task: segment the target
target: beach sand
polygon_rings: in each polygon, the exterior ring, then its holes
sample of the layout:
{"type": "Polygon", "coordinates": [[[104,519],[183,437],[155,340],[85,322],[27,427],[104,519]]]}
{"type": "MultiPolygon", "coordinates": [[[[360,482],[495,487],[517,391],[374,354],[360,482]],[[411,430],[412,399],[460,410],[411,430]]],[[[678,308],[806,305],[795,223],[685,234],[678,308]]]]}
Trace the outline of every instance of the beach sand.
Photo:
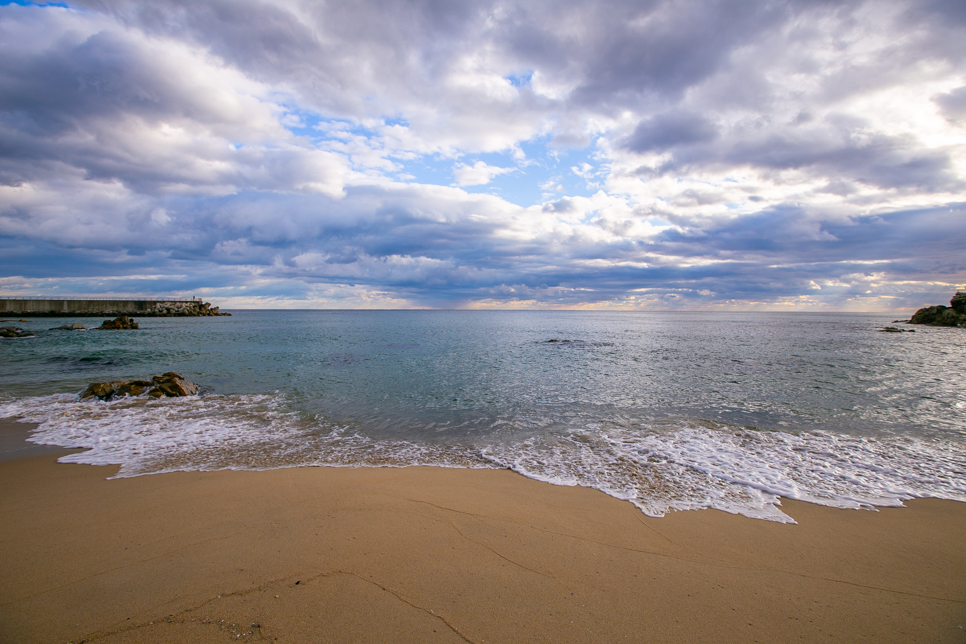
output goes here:
{"type": "Polygon", "coordinates": [[[831,509],[789,500],[782,505],[799,525],[777,524],[714,511],[677,512],[660,519],[647,518],[631,505],[590,489],[553,486],[498,470],[300,468],[259,472],[175,473],[106,481],[118,468],[60,464],[49,454],[0,462],[0,642],[231,642],[966,642],[966,503],[925,499],[877,512],[831,509]]]}

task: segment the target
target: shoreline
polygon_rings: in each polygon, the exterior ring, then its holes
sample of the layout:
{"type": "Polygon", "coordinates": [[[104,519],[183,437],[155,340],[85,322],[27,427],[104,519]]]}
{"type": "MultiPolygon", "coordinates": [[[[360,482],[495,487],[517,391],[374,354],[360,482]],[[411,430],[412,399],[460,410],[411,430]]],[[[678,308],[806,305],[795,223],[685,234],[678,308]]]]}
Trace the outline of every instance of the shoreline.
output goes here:
{"type": "Polygon", "coordinates": [[[589,488],[553,486],[504,470],[467,470],[432,468],[322,468],[174,473],[108,480],[118,467],[58,464],[51,454],[0,462],[0,508],[7,519],[0,528],[5,554],[0,563],[0,640],[13,642],[88,641],[104,642],[341,641],[639,641],[668,642],[715,641],[966,642],[966,503],[916,498],[905,507],[847,511],[783,499],[783,507],[799,524],[782,524],[706,510],[671,513],[660,520],[647,517],[630,504],[589,488]]]}
{"type": "Polygon", "coordinates": [[[38,423],[23,423],[10,418],[0,418],[0,463],[7,461],[56,454],[61,455],[78,451],[78,449],[67,449],[59,447],[28,442],[27,439],[32,431],[38,427],[38,423]]]}

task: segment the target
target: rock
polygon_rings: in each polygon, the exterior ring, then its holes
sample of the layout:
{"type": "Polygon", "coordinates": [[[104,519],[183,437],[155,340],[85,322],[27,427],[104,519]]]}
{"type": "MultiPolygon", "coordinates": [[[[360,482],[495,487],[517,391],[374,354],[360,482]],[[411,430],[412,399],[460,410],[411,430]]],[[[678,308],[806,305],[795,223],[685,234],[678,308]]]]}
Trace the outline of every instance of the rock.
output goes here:
{"type": "Polygon", "coordinates": [[[114,393],[115,396],[140,396],[154,386],[154,381],[134,380],[133,381],[124,382],[124,383],[117,387],[114,393]]]}
{"type": "Polygon", "coordinates": [[[937,306],[925,307],[916,311],[909,321],[912,324],[933,324],[936,320],[938,316],[947,307],[940,305],[937,306]]]}
{"type": "Polygon", "coordinates": [[[196,395],[199,390],[198,385],[189,381],[179,374],[172,372],[168,372],[160,376],[155,376],[150,380],[139,380],[100,382],[91,383],[80,395],[80,399],[95,397],[101,400],[108,401],[116,397],[148,395],[155,398],[168,397],[178,397],[196,395]]]}
{"type": "Polygon", "coordinates": [[[909,332],[915,332],[915,329],[902,329],[892,326],[888,326],[881,329],[880,328],[880,332],[898,333],[909,332]]]}
{"type": "Polygon", "coordinates": [[[58,327],[51,328],[50,330],[66,330],[70,331],[79,330],[86,330],[86,327],[80,323],[76,322],[72,324],[65,324],[58,327]]]}
{"type": "Polygon", "coordinates": [[[184,301],[164,302],[159,302],[150,314],[154,316],[230,316],[230,313],[221,313],[219,307],[211,307],[211,303],[198,300],[194,300],[189,302],[184,301]]]}
{"type": "Polygon", "coordinates": [[[908,323],[936,326],[966,327],[966,293],[957,292],[950,301],[951,307],[940,305],[927,307],[917,310],[908,323]]]}
{"type": "Polygon", "coordinates": [[[25,331],[22,328],[10,326],[0,327],[0,337],[9,338],[18,338],[35,337],[34,333],[29,331],[25,331]]]}
{"type": "Polygon", "coordinates": [[[122,330],[139,329],[138,323],[127,316],[121,316],[111,320],[105,320],[98,329],[105,330],[122,330]]]}
{"type": "Polygon", "coordinates": [[[80,395],[81,400],[91,397],[95,397],[106,401],[114,397],[115,393],[119,387],[125,384],[124,381],[111,381],[109,382],[99,382],[91,383],[80,395]]]}
{"type": "Polygon", "coordinates": [[[178,374],[170,373],[166,373],[160,381],[156,381],[156,388],[162,392],[165,396],[176,397],[192,395],[198,393],[198,386],[185,379],[178,374]]]}

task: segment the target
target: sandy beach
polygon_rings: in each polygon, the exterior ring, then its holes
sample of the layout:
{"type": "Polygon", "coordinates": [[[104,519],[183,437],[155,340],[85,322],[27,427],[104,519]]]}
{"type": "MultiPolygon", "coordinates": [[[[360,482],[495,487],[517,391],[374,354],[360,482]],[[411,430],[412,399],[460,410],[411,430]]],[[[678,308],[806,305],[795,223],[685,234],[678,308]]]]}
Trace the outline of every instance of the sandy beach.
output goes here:
{"type": "MultiPolygon", "coordinates": [[[[552,486],[500,470],[302,468],[256,472],[177,473],[108,480],[117,468],[59,464],[53,454],[20,456],[0,463],[0,542],[0,639],[4,642],[446,642],[966,642],[966,503],[925,499],[877,512],[832,509],[787,500],[782,506],[799,524],[784,525],[713,511],[677,512],[660,519],[648,518],[631,505],[590,489],[552,486]]],[[[3,421],[3,431],[24,431],[25,426],[3,421]]]]}

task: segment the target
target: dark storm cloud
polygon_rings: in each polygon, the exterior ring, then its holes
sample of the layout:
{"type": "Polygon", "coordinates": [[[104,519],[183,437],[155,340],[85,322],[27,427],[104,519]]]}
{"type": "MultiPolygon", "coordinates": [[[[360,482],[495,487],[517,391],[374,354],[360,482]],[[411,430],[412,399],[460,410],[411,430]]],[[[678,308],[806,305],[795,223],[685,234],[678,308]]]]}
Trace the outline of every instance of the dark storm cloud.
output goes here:
{"type": "Polygon", "coordinates": [[[713,141],[719,132],[712,122],[698,114],[680,112],[660,114],[640,122],[630,136],[624,143],[624,147],[635,152],[665,151],[671,148],[713,141]]]}
{"type": "Polygon", "coordinates": [[[663,101],[676,99],[687,88],[705,79],[727,64],[730,52],[762,31],[773,27],[786,15],[786,6],[772,3],[749,3],[738,0],[691,4],[655,3],[643,6],[636,2],[592,3],[597,10],[587,23],[592,26],[588,31],[594,46],[585,48],[580,54],[589,54],[586,58],[574,56],[574,60],[583,60],[582,72],[575,99],[583,105],[632,104],[641,96],[663,101]]]}
{"type": "Polygon", "coordinates": [[[294,11],[281,4],[250,0],[191,2],[184,0],[83,0],[76,4],[108,13],[151,34],[189,39],[262,81],[287,83],[315,106],[336,115],[364,115],[368,104],[391,96],[398,102],[434,100],[440,95],[435,84],[451,72],[451,63],[461,55],[472,54],[482,45],[495,48],[509,70],[537,69],[551,80],[573,86],[560,108],[610,113],[617,107],[639,107],[642,101],[659,105],[677,101],[683,92],[728,66],[733,51],[792,21],[808,10],[843,11],[859,3],[846,1],[814,2],[746,2],[739,0],[713,0],[695,3],[678,3],[656,0],[613,0],[591,3],[554,0],[507,4],[489,0],[458,2],[372,0],[360,3],[299,3],[294,11]],[[364,100],[354,92],[370,92],[364,100]]]}
{"type": "Polygon", "coordinates": [[[260,81],[286,84],[298,92],[303,100],[333,116],[370,116],[367,103],[389,92],[405,97],[415,87],[427,87],[444,61],[458,48],[467,31],[482,21],[484,3],[423,1],[404,3],[380,0],[358,3],[300,3],[295,10],[282,4],[252,0],[212,0],[204,3],[181,0],[84,0],[76,4],[109,13],[126,23],[152,34],[187,40],[205,48],[260,81]]]}
{"type": "Polygon", "coordinates": [[[158,57],[159,52],[117,32],[103,31],[84,37],[70,31],[39,52],[23,52],[6,48],[0,59],[0,175],[8,185],[72,172],[95,181],[119,180],[138,192],[152,193],[174,184],[206,186],[245,183],[236,170],[195,172],[198,158],[227,161],[232,154],[201,139],[187,145],[165,143],[152,134],[165,127],[186,128],[197,133],[231,136],[248,127],[243,121],[259,112],[256,106],[225,105],[225,97],[176,66],[178,61],[158,57]]]}
{"type": "MultiPolygon", "coordinates": [[[[670,158],[653,167],[640,167],[641,174],[674,173],[697,167],[748,167],[779,170],[804,170],[837,182],[849,180],[884,188],[917,189],[923,191],[957,191],[966,188],[966,183],[956,170],[949,151],[930,148],[909,136],[891,136],[879,133],[865,134],[862,120],[831,115],[819,124],[806,119],[799,127],[761,132],[737,128],[721,137],[715,125],[700,115],[682,114],[661,114],[641,122],[621,146],[635,152],[670,152],[670,158]]],[[[951,112],[958,98],[950,94],[935,99],[951,112]]]]}
{"type": "Polygon", "coordinates": [[[664,252],[688,256],[693,255],[726,258],[759,256],[790,264],[806,264],[814,262],[861,261],[937,260],[962,264],[965,260],[956,261],[966,241],[966,228],[962,227],[963,204],[950,208],[903,211],[878,216],[851,218],[841,221],[817,221],[799,208],[783,208],[764,211],[743,217],[708,221],[702,228],[668,231],[659,236],[664,252]]]}
{"type": "MultiPolygon", "coordinates": [[[[776,135],[761,141],[748,144],[737,142],[725,154],[722,161],[726,163],[781,169],[811,168],[823,176],[851,179],[884,188],[897,187],[913,187],[927,191],[961,189],[964,184],[954,171],[948,152],[930,150],[907,138],[875,135],[856,140],[841,130],[829,137],[827,132],[816,133],[813,139],[806,134],[795,138],[776,135]]],[[[713,159],[713,153],[706,158],[713,159]]]]}

